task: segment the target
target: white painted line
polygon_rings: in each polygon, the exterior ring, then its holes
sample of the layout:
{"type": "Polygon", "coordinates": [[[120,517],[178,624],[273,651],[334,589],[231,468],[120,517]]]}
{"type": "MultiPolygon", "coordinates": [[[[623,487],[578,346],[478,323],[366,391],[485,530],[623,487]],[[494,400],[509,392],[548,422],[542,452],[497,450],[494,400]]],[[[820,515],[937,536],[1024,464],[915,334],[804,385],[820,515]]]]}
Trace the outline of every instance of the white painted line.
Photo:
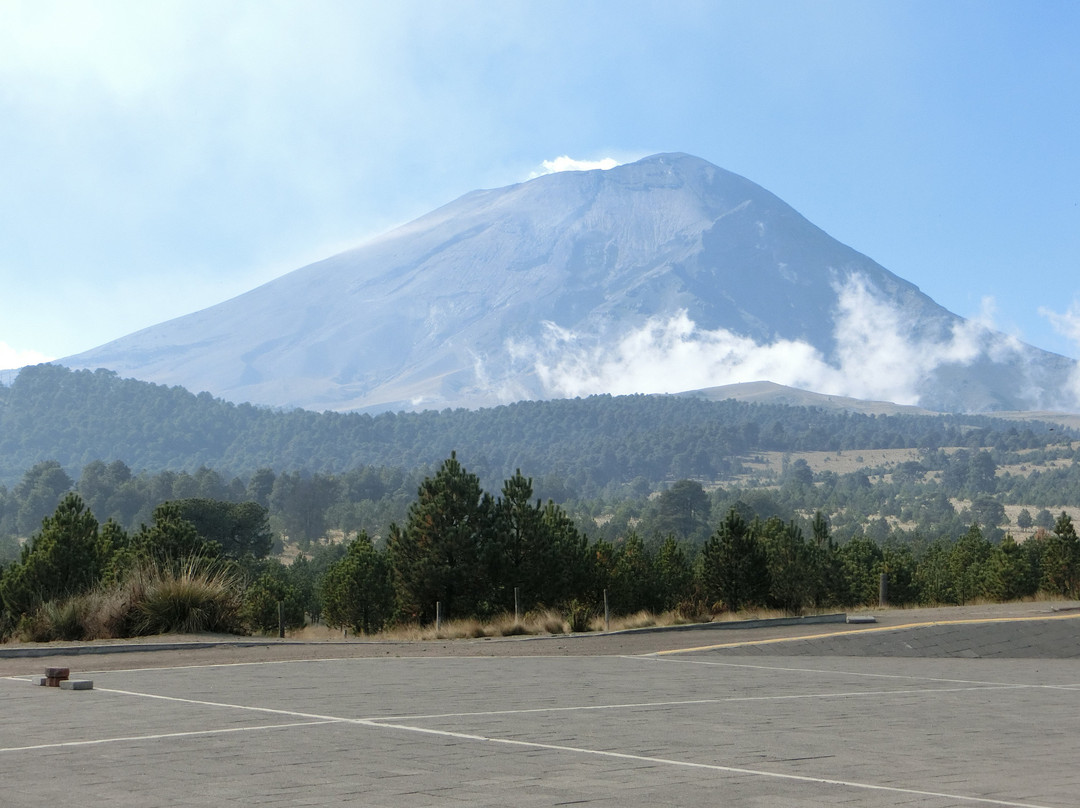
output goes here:
{"type": "Polygon", "coordinates": [[[117,694],[166,701],[227,709],[232,709],[309,719],[318,722],[348,722],[357,723],[358,719],[354,719],[296,711],[200,700],[109,688],[98,688],[97,692],[117,694]]]}
{"type": "MultiPolygon", "coordinates": [[[[492,737],[474,734],[419,727],[398,723],[386,723],[391,719],[365,718],[358,719],[218,702],[213,702],[129,691],[103,688],[101,692],[163,700],[174,702],[283,715],[311,719],[310,724],[342,723],[364,726],[376,729],[386,729],[486,743],[602,757],[687,768],[846,788],[953,800],[972,804],[1002,806],[1009,808],[1058,808],[1062,807],[1030,803],[859,782],[704,763],[563,745],[492,737]]],[[[233,732],[249,728],[232,728],[233,732]]],[[[291,727],[299,725],[294,723],[283,726],[291,727]]]]}
{"type": "Polygon", "coordinates": [[[1053,806],[899,787],[775,772],[764,770],[710,764],[570,746],[491,737],[464,733],[415,727],[404,725],[379,723],[372,725],[388,728],[465,740],[611,758],[686,768],[702,769],[719,772],[863,790],[884,792],[922,797],[930,797],[984,805],[1006,806],[1010,808],[1061,808],[1053,806]]]}
{"type": "Polygon", "coordinates": [[[877,699],[893,695],[929,695],[941,693],[980,692],[996,690],[1025,689],[1027,685],[1004,684],[946,688],[929,688],[857,691],[765,696],[739,696],[667,701],[619,703],[596,705],[532,708],[426,714],[409,714],[381,717],[367,717],[365,721],[378,723],[386,721],[420,720],[548,713],[660,708],[729,703],[820,699],[840,699],[870,697],[877,699]]]}
{"type": "Polygon", "coordinates": [[[1053,685],[1026,683],[1013,683],[926,676],[860,672],[840,670],[740,663],[733,663],[668,657],[651,659],[644,657],[625,657],[631,659],[640,659],[665,664],[682,664],[734,668],[780,672],[805,673],[868,678],[900,679],[914,681],[938,682],[951,684],[1027,687],[1055,689],[1065,687],[1073,687],[1073,685],[1053,685]]]}
{"type": "Polygon", "coordinates": [[[341,723],[340,721],[321,721],[295,722],[281,724],[226,728],[211,730],[192,731],[129,736],[49,743],[16,747],[0,748],[0,753],[6,753],[98,745],[105,744],[214,735],[303,727],[341,723]]]}

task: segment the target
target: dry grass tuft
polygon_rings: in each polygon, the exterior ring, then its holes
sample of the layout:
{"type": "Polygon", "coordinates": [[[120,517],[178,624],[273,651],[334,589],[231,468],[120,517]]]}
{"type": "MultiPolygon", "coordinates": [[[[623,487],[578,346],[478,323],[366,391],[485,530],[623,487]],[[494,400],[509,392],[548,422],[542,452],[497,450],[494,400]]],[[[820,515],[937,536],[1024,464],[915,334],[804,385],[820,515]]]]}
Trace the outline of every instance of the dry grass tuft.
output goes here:
{"type": "Polygon", "coordinates": [[[239,576],[227,567],[200,558],[160,567],[148,564],[130,570],[120,582],[60,601],[47,602],[20,624],[20,633],[24,640],[34,641],[111,639],[155,634],[213,632],[238,633],[241,586],[239,576]]]}

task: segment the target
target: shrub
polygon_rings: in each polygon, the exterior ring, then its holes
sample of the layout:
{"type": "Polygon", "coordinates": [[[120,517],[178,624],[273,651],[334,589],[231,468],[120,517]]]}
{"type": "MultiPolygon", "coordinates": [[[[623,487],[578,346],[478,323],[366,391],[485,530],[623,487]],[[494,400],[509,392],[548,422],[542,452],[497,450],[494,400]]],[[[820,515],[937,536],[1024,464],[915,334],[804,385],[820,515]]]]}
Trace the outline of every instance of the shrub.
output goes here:
{"type": "Polygon", "coordinates": [[[133,635],[211,632],[240,633],[240,583],[237,575],[230,567],[196,558],[189,560],[177,569],[143,568],[137,575],[143,580],[134,580],[129,585],[140,591],[141,598],[133,598],[133,635]]]}
{"type": "Polygon", "coordinates": [[[279,627],[279,602],[284,605],[285,628],[292,629],[302,628],[305,624],[304,606],[302,596],[298,588],[268,572],[261,575],[247,587],[243,597],[242,616],[245,624],[255,631],[276,632],[279,627]]]}
{"type": "Polygon", "coordinates": [[[86,638],[78,606],[74,598],[63,601],[49,601],[41,606],[31,614],[26,616],[20,621],[19,632],[25,640],[33,642],[50,642],[56,640],[80,640],[86,638]]]}
{"type": "Polygon", "coordinates": [[[570,632],[575,633],[586,632],[591,630],[591,622],[594,616],[594,610],[589,606],[574,598],[566,604],[565,608],[566,620],[570,632]]]}

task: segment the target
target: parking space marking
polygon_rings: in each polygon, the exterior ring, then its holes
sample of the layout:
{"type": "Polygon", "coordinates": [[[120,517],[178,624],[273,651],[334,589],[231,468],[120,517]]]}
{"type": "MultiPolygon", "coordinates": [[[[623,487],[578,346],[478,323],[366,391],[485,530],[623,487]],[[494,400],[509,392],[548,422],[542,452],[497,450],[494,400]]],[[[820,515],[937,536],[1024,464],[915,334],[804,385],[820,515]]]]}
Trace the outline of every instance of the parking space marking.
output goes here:
{"type": "Polygon", "coordinates": [[[1009,808],[1062,808],[1047,805],[981,797],[827,778],[822,778],[763,770],[703,763],[581,747],[492,737],[474,734],[371,721],[366,723],[376,726],[458,739],[528,748],[588,755],[684,768],[688,768],[821,785],[828,785],[846,788],[952,800],[980,805],[1005,806],[1009,808]]]}
{"type": "Polygon", "coordinates": [[[339,723],[340,721],[321,720],[317,721],[296,722],[248,727],[236,727],[206,730],[151,734],[49,743],[15,747],[0,747],[0,753],[10,753],[117,743],[216,735],[314,726],[339,723]]]}

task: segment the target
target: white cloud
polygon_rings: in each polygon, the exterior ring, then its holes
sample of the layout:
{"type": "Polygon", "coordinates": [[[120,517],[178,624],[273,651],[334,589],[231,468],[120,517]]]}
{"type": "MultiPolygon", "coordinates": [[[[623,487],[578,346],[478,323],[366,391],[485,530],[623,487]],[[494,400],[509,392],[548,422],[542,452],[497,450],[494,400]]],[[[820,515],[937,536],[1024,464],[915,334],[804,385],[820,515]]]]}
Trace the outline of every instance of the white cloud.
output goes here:
{"type": "Polygon", "coordinates": [[[544,160],[541,165],[542,170],[533,172],[529,177],[533,178],[548,174],[566,171],[585,171],[598,169],[608,170],[620,164],[616,159],[608,157],[597,160],[578,160],[564,155],[551,160],[544,160]]]}
{"type": "MultiPolygon", "coordinates": [[[[1038,311],[1040,315],[1048,320],[1056,332],[1072,341],[1080,352],[1080,300],[1074,300],[1066,312],[1062,313],[1055,312],[1047,307],[1040,307],[1038,311]]],[[[1068,389],[1076,399],[1080,402],[1080,363],[1076,363],[1067,383],[1068,389]]]]}
{"type": "Polygon", "coordinates": [[[34,350],[26,349],[17,349],[0,340],[0,369],[16,369],[26,366],[50,361],[54,358],[34,350]]]}
{"type": "Polygon", "coordinates": [[[1038,314],[1050,322],[1055,331],[1071,340],[1080,348],[1080,300],[1074,300],[1068,310],[1064,313],[1058,313],[1046,307],[1039,307],[1038,314]]]}
{"type": "Polygon", "coordinates": [[[967,364],[984,353],[1003,355],[1021,347],[1016,340],[993,331],[989,302],[978,319],[959,322],[942,341],[918,338],[902,312],[874,292],[865,279],[857,275],[838,287],[838,305],[835,314],[836,363],[829,362],[815,347],[804,341],[780,339],[764,345],[724,329],[700,329],[683,310],[671,317],[656,317],[612,343],[602,344],[595,339],[550,324],[542,346],[511,345],[514,358],[520,360],[533,350],[536,373],[549,394],[570,397],[601,393],[669,393],[728,384],[764,380],[823,393],[917,405],[919,382],[941,365],[951,363],[967,364]]]}

